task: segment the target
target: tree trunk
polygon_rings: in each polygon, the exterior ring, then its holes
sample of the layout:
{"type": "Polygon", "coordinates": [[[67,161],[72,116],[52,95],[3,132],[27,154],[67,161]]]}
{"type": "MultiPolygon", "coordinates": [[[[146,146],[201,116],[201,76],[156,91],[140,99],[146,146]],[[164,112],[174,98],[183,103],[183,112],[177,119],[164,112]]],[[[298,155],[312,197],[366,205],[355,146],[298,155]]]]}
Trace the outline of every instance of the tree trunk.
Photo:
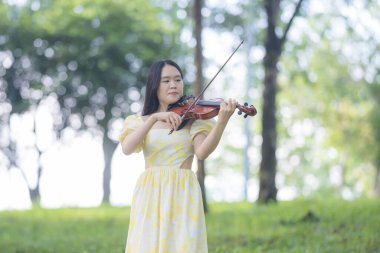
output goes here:
{"type": "Polygon", "coordinates": [[[104,164],[103,179],[103,203],[110,203],[110,196],[111,192],[110,188],[111,176],[111,163],[113,154],[117,146],[112,140],[107,137],[107,132],[105,129],[103,140],[103,150],[105,165],[104,164]]]}
{"type": "Polygon", "coordinates": [[[375,179],[374,180],[374,194],[376,197],[380,197],[380,158],[377,162],[375,179]]]}
{"type": "MultiPolygon", "coordinates": [[[[37,205],[41,204],[39,203],[40,199],[40,184],[42,172],[42,168],[39,162],[39,165],[37,177],[37,182],[35,188],[30,188],[30,185],[29,188],[29,192],[32,203],[37,205]]],[[[42,154],[39,152],[40,153],[39,156],[42,154]]]]}
{"type": "Polygon", "coordinates": [[[206,192],[205,183],[205,170],[204,161],[198,160],[197,161],[197,168],[198,168],[196,173],[201,190],[203,203],[204,211],[206,213],[208,212],[208,208],[206,192]]]}
{"type": "MultiPolygon", "coordinates": [[[[245,102],[249,103],[252,99],[251,95],[250,97],[251,92],[250,92],[254,85],[254,68],[252,63],[250,59],[251,48],[252,49],[255,42],[255,37],[254,28],[255,24],[252,17],[254,16],[256,5],[252,2],[247,5],[247,16],[245,17],[246,23],[245,30],[246,28],[246,36],[247,40],[246,47],[246,60],[247,76],[246,87],[245,102]]],[[[253,135],[251,131],[251,120],[248,116],[244,121],[244,128],[243,128],[246,141],[245,147],[243,150],[244,163],[243,169],[244,181],[243,192],[244,200],[248,202],[248,190],[250,175],[250,168],[251,166],[249,152],[253,138],[253,135]]]]}
{"type": "MultiPolygon", "coordinates": [[[[196,78],[194,86],[194,95],[197,96],[201,93],[202,89],[203,75],[202,69],[203,71],[202,40],[202,16],[201,11],[203,4],[202,0],[194,0],[194,5],[193,12],[195,24],[194,27],[194,33],[196,41],[195,56],[196,78]]],[[[197,165],[198,163],[197,176],[200,186],[202,193],[203,204],[204,208],[204,212],[207,213],[208,209],[206,194],[205,185],[204,183],[206,174],[205,169],[204,162],[198,160],[197,165]]]]}
{"type": "Polygon", "coordinates": [[[276,167],[277,163],[276,156],[277,136],[276,125],[277,121],[276,116],[277,77],[278,73],[277,65],[279,60],[280,52],[280,42],[275,33],[279,10],[279,1],[273,0],[268,0],[264,2],[267,15],[268,22],[266,39],[265,44],[266,54],[264,58],[264,65],[265,75],[264,80],[263,101],[264,99],[263,110],[262,132],[263,140],[261,152],[262,154],[262,159],[260,167],[260,178],[259,201],[262,202],[276,201],[277,193],[277,189],[275,183],[276,167]]]}
{"type": "Polygon", "coordinates": [[[277,139],[277,132],[276,127],[277,123],[276,114],[276,97],[278,89],[277,79],[278,73],[277,67],[287,35],[293,22],[301,7],[303,0],[299,0],[296,5],[294,12],[289,21],[285,27],[284,32],[281,39],[276,33],[280,9],[280,0],[265,0],[264,4],[267,16],[267,25],[265,45],[266,53],[264,59],[264,70],[265,74],[264,79],[263,102],[263,109],[262,134],[263,140],[261,152],[262,154],[262,160],[260,166],[260,185],[258,201],[266,203],[272,201],[277,201],[277,189],[275,183],[277,161],[276,157],[277,139]]]}
{"type": "Polygon", "coordinates": [[[33,204],[38,204],[39,206],[40,196],[40,184],[42,172],[41,159],[42,152],[39,148],[37,144],[37,127],[36,114],[38,107],[39,106],[37,106],[34,111],[34,134],[36,138],[35,145],[35,149],[38,153],[38,164],[37,177],[36,184],[35,188],[31,188],[29,185],[29,192],[31,200],[33,204]]]}
{"type": "Polygon", "coordinates": [[[36,205],[40,205],[40,185],[42,172],[41,159],[42,152],[38,149],[37,145],[36,144],[36,149],[38,152],[38,169],[37,173],[36,186],[33,188],[32,189],[29,185],[29,192],[32,203],[36,205]]]}

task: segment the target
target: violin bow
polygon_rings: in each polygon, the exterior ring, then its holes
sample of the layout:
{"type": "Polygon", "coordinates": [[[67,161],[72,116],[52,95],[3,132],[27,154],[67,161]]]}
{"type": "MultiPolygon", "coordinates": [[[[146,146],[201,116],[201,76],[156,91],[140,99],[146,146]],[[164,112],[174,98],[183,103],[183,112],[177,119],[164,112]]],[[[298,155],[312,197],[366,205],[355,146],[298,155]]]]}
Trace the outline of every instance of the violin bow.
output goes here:
{"type": "MultiPolygon", "coordinates": [[[[206,90],[210,85],[216,77],[221,71],[228,62],[240,47],[243,44],[244,40],[242,40],[240,44],[237,47],[231,54],[221,67],[213,77],[210,81],[203,89],[198,96],[194,99],[193,103],[192,103],[181,117],[181,122],[183,121],[188,113],[195,105],[199,100],[206,90]]],[[[169,133],[169,136],[174,130],[174,128],[172,128],[169,133]]]]}

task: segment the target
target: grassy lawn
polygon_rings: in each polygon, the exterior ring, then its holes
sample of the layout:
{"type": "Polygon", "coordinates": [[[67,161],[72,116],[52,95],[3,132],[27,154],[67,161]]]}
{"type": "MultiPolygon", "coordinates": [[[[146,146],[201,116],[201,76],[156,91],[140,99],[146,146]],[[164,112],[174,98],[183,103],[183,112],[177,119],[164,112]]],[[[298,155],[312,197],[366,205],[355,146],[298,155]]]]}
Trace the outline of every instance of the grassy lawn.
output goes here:
{"type": "MultiPolygon", "coordinates": [[[[209,253],[230,253],[279,252],[294,253],[298,252],[359,253],[380,253],[380,200],[372,199],[363,199],[350,202],[339,200],[300,200],[261,206],[254,203],[210,204],[210,213],[206,215],[207,222],[209,253]]],[[[98,208],[80,209],[62,209],[52,210],[37,208],[25,211],[6,211],[0,212],[0,253],[115,253],[123,253],[128,229],[129,208],[103,206],[98,208]]]]}

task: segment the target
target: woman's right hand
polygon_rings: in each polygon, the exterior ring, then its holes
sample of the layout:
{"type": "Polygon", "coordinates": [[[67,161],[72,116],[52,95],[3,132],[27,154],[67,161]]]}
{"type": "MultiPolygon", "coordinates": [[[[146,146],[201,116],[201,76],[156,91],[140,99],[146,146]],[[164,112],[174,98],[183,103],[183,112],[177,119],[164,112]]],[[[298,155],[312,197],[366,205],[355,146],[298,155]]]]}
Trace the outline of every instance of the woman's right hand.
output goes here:
{"type": "Polygon", "coordinates": [[[171,112],[157,112],[159,113],[155,113],[154,115],[157,121],[161,121],[166,123],[169,127],[175,130],[178,128],[181,123],[181,117],[177,113],[171,112]]]}

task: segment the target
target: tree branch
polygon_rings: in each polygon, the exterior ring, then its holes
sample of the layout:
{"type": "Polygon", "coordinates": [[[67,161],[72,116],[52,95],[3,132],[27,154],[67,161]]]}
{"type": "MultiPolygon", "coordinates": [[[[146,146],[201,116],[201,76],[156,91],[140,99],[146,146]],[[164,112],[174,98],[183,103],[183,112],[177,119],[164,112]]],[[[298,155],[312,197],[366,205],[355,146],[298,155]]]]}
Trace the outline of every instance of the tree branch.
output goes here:
{"type": "Polygon", "coordinates": [[[297,4],[293,14],[286,27],[283,35],[280,40],[280,47],[282,48],[283,45],[285,41],[289,31],[294,19],[298,14],[302,4],[303,0],[299,0],[299,2],[297,4]]]}

